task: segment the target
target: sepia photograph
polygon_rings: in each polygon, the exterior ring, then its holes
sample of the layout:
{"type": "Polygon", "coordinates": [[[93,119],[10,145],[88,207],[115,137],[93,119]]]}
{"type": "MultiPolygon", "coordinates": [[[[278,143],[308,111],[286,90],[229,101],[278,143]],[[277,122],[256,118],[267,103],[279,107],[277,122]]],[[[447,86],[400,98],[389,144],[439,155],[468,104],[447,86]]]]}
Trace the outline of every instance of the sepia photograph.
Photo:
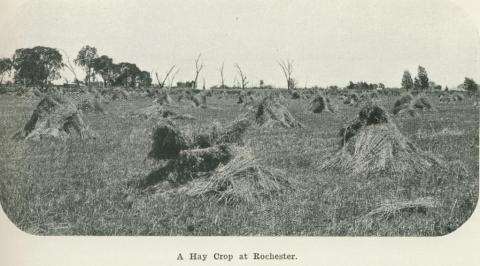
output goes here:
{"type": "MultiPolygon", "coordinates": [[[[232,1],[210,0],[187,1],[115,0],[94,1],[26,0],[1,2],[0,37],[0,205],[8,219],[21,231],[34,236],[196,236],[421,237],[446,236],[460,228],[471,216],[477,206],[479,186],[480,37],[478,27],[464,9],[447,0],[299,0],[232,1]]],[[[299,255],[258,252],[258,257],[296,259],[299,255]]],[[[187,259],[191,256],[186,252],[179,257],[187,259]]],[[[219,253],[218,258],[232,258],[219,253]]]]}

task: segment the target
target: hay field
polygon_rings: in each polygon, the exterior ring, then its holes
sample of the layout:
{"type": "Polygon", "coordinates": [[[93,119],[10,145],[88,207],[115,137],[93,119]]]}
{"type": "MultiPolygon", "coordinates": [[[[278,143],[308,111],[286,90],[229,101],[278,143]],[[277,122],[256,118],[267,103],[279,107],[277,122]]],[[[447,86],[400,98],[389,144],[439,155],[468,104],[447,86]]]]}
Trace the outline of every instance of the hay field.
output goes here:
{"type": "MultiPolygon", "coordinates": [[[[437,96],[429,96],[437,110],[422,111],[420,116],[398,118],[397,125],[401,133],[423,150],[442,156],[453,164],[448,172],[438,169],[427,175],[399,180],[392,176],[377,176],[369,178],[351,177],[339,172],[322,170],[321,166],[340,149],[339,129],[357,115],[362,105],[345,105],[336,97],[331,98],[339,108],[335,113],[314,113],[308,110],[308,99],[287,99],[285,104],[292,114],[305,127],[288,129],[251,128],[246,132],[245,141],[261,164],[282,170],[295,188],[251,204],[224,205],[210,198],[192,198],[185,194],[166,191],[159,193],[145,192],[136,184],[159,167],[162,163],[147,157],[153,143],[150,137],[155,122],[128,115],[134,111],[152,104],[152,98],[134,96],[126,100],[113,101],[105,105],[105,114],[89,113],[85,115],[91,129],[97,133],[97,138],[84,140],[75,137],[54,141],[15,141],[10,138],[27,122],[40,99],[30,100],[11,95],[1,95],[0,103],[0,202],[4,211],[14,224],[25,232],[38,235],[243,235],[350,236],[435,236],[447,234],[457,229],[469,218],[477,203],[478,193],[478,160],[479,112],[470,99],[441,105],[437,96]]],[[[195,120],[180,120],[176,122],[182,130],[199,131],[212,121],[228,123],[247,110],[235,97],[208,97],[208,106],[213,108],[178,107],[178,112],[193,115],[195,120]]],[[[390,110],[398,96],[379,95],[378,103],[390,110]]]]}

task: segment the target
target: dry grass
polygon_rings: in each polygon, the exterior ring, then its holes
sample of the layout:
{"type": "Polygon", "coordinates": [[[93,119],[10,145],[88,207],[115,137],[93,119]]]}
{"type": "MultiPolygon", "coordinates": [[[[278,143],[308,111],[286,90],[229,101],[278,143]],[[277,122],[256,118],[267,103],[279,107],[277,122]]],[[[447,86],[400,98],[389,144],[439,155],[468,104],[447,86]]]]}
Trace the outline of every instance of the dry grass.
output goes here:
{"type": "MultiPolygon", "coordinates": [[[[346,174],[340,170],[318,171],[321,165],[342,148],[342,137],[338,136],[338,128],[360,112],[356,105],[340,105],[337,115],[320,115],[305,111],[308,101],[303,99],[285,100],[284,105],[305,128],[276,128],[248,127],[241,138],[251,149],[256,165],[266,169],[275,168],[282,172],[281,176],[288,179],[294,190],[285,189],[255,200],[256,204],[218,204],[218,196],[191,197],[185,193],[144,193],[138,182],[164,166],[166,161],[147,157],[153,141],[150,134],[157,122],[139,119],[128,115],[135,110],[151,105],[151,98],[132,96],[126,101],[113,101],[104,107],[108,114],[85,113],[90,126],[99,136],[95,139],[69,138],[62,142],[41,141],[36,143],[11,141],[10,137],[28,121],[39,99],[29,99],[11,95],[1,95],[0,103],[0,201],[6,214],[20,229],[30,233],[44,235],[219,235],[378,236],[426,236],[445,235],[457,229],[468,219],[475,208],[478,196],[478,109],[472,106],[475,100],[469,98],[446,105],[438,105],[438,112],[425,112],[419,117],[398,117],[395,121],[397,128],[404,137],[423,151],[441,156],[448,162],[456,161],[459,165],[448,169],[434,167],[425,175],[403,178],[392,175],[380,175],[363,178],[346,174]],[[398,211],[386,220],[377,215],[362,218],[368,213],[382,206],[388,198],[400,202],[412,202],[423,198],[434,198],[435,208],[426,207],[426,212],[413,210],[398,211]],[[440,132],[445,128],[464,131],[462,135],[448,134],[427,138],[416,132],[440,132]]],[[[221,125],[227,125],[246,110],[236,103],[236,96],[223,93],[222,100],[211,96],[208,103],[222,109],[178,107],[179,113],[191,113],[197,120],[176,120],[176,126],[186,133],[202,131],[216,120],[221,125]]],[[[383,106],[393,106],[397,97],[379,93],[378,102],[383,106]]],[[[156,183],[166,191],[172,191],[170,181],[156,183]]],[[[426,95],[434,103],[433,96],[426,95]]]]}
{"type": "Polygon", "coordinates": [[[285,178],[284,173],[278,170],[262,166],[257,162],[248,147],[234,147],[234,157],[228,162],[217,167],[210,177],[196,180],[186,188],[187,194],[195,197],[202,196],[212,196],[219,202],[227,204],[254,203],[258,202],[259,198],[267,197],[286,189],[291,188],[289,181],[285,178]]]}

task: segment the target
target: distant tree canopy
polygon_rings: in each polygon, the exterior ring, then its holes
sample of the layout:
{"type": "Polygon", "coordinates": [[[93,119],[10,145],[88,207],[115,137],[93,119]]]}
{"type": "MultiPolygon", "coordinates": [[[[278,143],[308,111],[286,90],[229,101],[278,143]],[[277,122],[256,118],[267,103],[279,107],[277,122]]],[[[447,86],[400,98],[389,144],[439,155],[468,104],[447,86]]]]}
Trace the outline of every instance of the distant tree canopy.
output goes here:
{"type": "Polygon", "coordinates": [[[98,56],[96,48],[88,45],[85,45],[79,52],[75,61],[76,64],[83,67],[86,73],[85,83],[90,86],[91,81],[96,79],[95,78],[96,73],[101,76],[103,80],[104,86],[122,86],[127,87],[146,86],[150,86],[152,82],[149,72],[140,70],[136,65],[132,63],[124,62],[117,64],[114,63],[112,58],[106,55],[98,56]]]}
{"type": "Polygon", "coordinates": [[[427,72],[425,68],[421,66],[419,66],[418,69],[417,77],[415,77],[414,85],[414,89],[417,90],[426,90],[430,87],[429,80],[427,72]]]}
{"type": "Polygon", "coordinates": [[[102,56],[95,58],[92,63],[93,70],[101,76],[103,80],[105,86],[109,85],[109,84],[113,83],[114,78],[113,65],[114,67],[113,60],[113,59],[105,55],[102,55],[102,56]]]}
{"type": "Polygon", "coordinates": [[[76,64],[84,68],[84,69],[86,73],[85,82],[88,86],[89,85],[94,77],[94,71],[92,74],[92,70],[94,66],[94,62],[97,57],[97,49],[94,47],[87,45],[83,47],[82,47],[74,61],[75,63],[76,64]]]}
{"type": "Polygon", "coordinates": [[[2,83],[5,75],[11,72],[12,68],[12,60],[9,58],[0,58],[0,86],[2,83]]]}
{"type": "Polygon", "coordinates": [[[478,85],[473,79],[466,77],[465,78],[463,85],[464,89],[468,92],[469,95],[473,95],[478,94],[479,90],[479,86],[478,85]]]}
{"type": "Polygon", "coordinates": [[[379,88],[384,89],[385,87],[382,83],[376,84],[371,84],[366,82],[360,81],[362,82],[353,83],[351,80],[346,88],[349,90],[374,90],[379,88]]]}
{"type": "Polygon", "coordinates": [[[409,71],[405,70],[407,71],[404,71],[401,83],[402,88],[408,90],[412,90],[414,86],[414,83],[411,75],[409,71]]]}
{"type": "Polygon", "coordinates": [[[59,70],[63,68],[62,57],[58,49],[46,47],[39,46],[32,48],[25,48],[17,49],[13,57],[13,67],[15,71],[14,77],[15,83],[22,83],[25,85],[40,85],[44,86],[60,77],[59,70]]]}

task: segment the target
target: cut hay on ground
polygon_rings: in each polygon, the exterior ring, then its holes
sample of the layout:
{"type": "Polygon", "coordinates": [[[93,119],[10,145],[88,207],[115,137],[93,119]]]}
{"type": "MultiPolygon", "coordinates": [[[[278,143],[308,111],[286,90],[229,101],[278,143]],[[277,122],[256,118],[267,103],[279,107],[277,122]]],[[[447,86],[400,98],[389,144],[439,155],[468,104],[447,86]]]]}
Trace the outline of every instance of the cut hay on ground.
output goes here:
{"type": "Polygon", "coordinates": [[[175,120],[177,119],[182,120],[180,119],[189,120],[196,120],[194,119],[196,118],[191,115],[187,114],[180,114],[170,109],[166,108],[163,106],[156,104],[154,104],[154,105],[139,109],[139,110],[133,112],[131,116],[138,117],[144,119],[160,119],[169,118],[175,120]]]}
{"type": "Polygon", "coordinates": [[[162,180],[176,187],[185,185],[176,191],[192,196],[211,196],[222,202],[228,203],[241,202],[251,202],[262,197],[269,196],[291,186],[283,174],[277,170],[261,167],[254,158],[250,149],[237,145],[241,140],[241,136],[250,123],[245,120],[239,120],[223,129],[220,124],[215,123],[207,135],[211,138],[199,147],[198,136],[189,137],[178,129],[173,122],[166,120],[155,127],[153,138],[153,146],[149,156],[156,159],[168,160],[163,167],[151,173],[141,185],[145,188],[145,191],[154,190],[156,186],[163,186],[162,180]]]}
{"type": "Polygon", "coordinates": [[[324,97],[319,95],[320,96],[317,96],[311,100],[309,106],[309,110],[313,112],[314,113],[319,113],[323,112],[334,113],[335,109],[333,104],[328,97],[324,97]]]}
{"type": "Polygon", "coordinates": [[[403,200],[405,201],[397,200],[393,200],[386,202],[382,203],[379,207],[371,211],[362,217],[364,219],[372,217],[376,217],[376,218],[381,220],[390,218],[402,212],[415,212],[426,213],[428,209],[436,208],[437,202],[431,197],[423,197],[425,198],[420,198],[413,200],[403,200]]]}
{"type": "Polygon", "coordinates": [[[93,133],[89,129],[84,120],[82,112],[67,98],[61,95],[55,94],[49,94],[40,101],[34,111],[30,119],[27,123],[24,128],[15,134],[14,138],[19,139],[32,139],[36,140],[49,137],[58,138],[62,138],[66,137],[72,133],[77,133],[81,138],[92,137],[93,133]]]}
{"type": "Polygon", "coordinates": [[[381,108],[377,106],[365,106],[360,112],[356,119],[347,126],[341,130],[342,144],[342,148],[328,161],[323,165],[322,169],[334,169],[339,170],[351,176],[369,176],[383,174],[387,176],[400,177],[408,176],[411,177],[426,175],[432,167],[443,167],[444,164],[440,158],[429,153],[423,151],[401,134],[397,127],[386,112],[381,108]]]}
{"type": "Polygon", "coordinates": [[[194,180],[186,189],[186,193],[191,196],[212,197],[219,202],[227,204],[233,204],[243,202],[251,203],[263,198],[267,198],[291,187],[289,182],[281,171],[264,167],[257,162],[248,148],[244,147],[235,147],[234,158],[227,163],[219,166],[215,170],[208,178],[194,180]]]}

